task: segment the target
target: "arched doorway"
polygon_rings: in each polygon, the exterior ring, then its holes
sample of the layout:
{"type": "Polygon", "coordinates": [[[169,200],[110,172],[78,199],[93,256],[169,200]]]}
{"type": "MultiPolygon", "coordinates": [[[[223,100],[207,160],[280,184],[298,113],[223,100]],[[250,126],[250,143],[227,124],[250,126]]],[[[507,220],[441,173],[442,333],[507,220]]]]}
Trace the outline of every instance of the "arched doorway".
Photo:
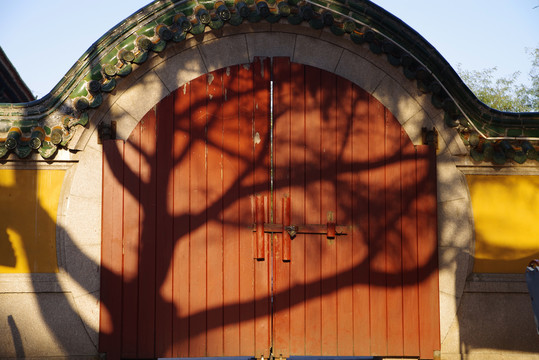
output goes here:
{"type": "Polygon", "coordinates": [[[359,356],[363,355],[431,357],[440,348],[438,291],[435,152],[430,146],[414,146],[393,115],[374,97],[347,80],[317,68],[291,63],[288,58],[273,58],[218,70],[193,80],[166,97],[144,116],[127,141],[108,141],[104,144],[103,219],[100,350],[114,357],[290,356],[303,355],[359,356]]]}

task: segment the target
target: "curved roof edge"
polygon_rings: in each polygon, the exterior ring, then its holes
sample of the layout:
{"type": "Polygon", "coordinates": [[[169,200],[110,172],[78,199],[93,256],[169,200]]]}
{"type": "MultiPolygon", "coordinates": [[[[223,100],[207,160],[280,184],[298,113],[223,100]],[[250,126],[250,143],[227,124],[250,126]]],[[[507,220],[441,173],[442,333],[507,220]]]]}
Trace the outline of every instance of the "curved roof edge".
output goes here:
{"type": "Polygon", "coordinates": [[[399,19],[368,0],[235,0],[197,0],[162,1],[158,0],[139,10],[105,34],[90,47],[49,94],[38,100],[21,104],[0,104],[0,158],[12,152],[23,159],[36,149],[43,158],[52,158],[59,147],[67,147],[77,127],[88,124],[88,111],[99,107],[103,100],[103,95],[113,90],[118,80],[129,75],[134,67],[145,62],[150,52],[162,52],[170,42],[181,42],[188,36],[203,33],[207,27],[217,30],[224,26],[232,26],[262,21],[273,23],[283,21],[293,25],[307,23],[314,29],[328,28],[335,36],[346,37],[356,44],[367,44],[372,52],[386,55],[389,63],[400,68],[408,79],[416,82],[419,90],[430,95],[434,105],[445,110],[445,125],[456,129],[470,149],[470,156],[476,161],[490,161],[501,166],[509,160],[522,163],[529,159],[537,160],[539,156],[535,146],[539,144],[539,113],[507,113],[490,108],[477,99],[443,57],[420,35],[399,19]]]}

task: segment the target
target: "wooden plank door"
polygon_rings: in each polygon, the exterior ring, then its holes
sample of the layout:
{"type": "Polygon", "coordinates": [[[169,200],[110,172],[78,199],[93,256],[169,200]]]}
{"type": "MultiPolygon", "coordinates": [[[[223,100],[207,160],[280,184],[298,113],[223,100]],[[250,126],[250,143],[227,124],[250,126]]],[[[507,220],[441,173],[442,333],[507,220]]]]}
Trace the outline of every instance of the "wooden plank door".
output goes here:
{"type": "Polygon", "coordinates": [[[269,356],[271,344],[270,250],[268,241],[263,249],[264,260],[256,260],[253,248],[253,214],[252,201],[254,194],[269,195],[270,179],[269,159],[270,63],[268,59],[248,65],[236,66],[215,71],[192,81],[165,98],[143,117],[127,141],[105,141],[103,155],[103,219],[100,339],[99,351],[107,353],[109,358],[199,357],[216,356],[269,356]]]}
{"type": "Polygon", "coordinates": [[[302,355],[353,356],[419,356],[429,359],[440,346],[437,273],[435,152],[427,146],[414,146],[393,116],[376,99],[347,80],[313,67],[291,63],[288,58],[256,59],[254,63],[214,71],[182,86],[147,113],[126,141],[106,141],[103,150],[103,228],[100,339],[100,350],[112,358],[251,356],[259,357],[302,355]],[[288,237],[274,227],[286,223],[313,226],[318,229],[333,223],[346,229],[341,235],[302,233],[288,237]],[[271,109],[270,82],[272,76],[274,96],[271,109]]]}
{"type": "Polygon", "coordinates": [[[275,356],[307,355],[324,356],[418,356],[432,359],[434,350],[440,350],[439,328],[436,216],[436,182],[434,149],[424,146],[415,147],[391,113],[373,97],[352,83],[333,74],[308,66],[291,63],[288,58],[274,58],[274,69],[274,216],[276,223],[283,223],[283,198],[290,202],[291,224],[323,224],[327,222],[327,213],[332,212],[337,223],[346,227],[348,233],[330,238],[326,235],[297,234],[287,246],[281,234],[274,234],[274,306],[273,347],[275,356]],[[292,249],[289,256],[284,256],[288,246],[292,249]]]}

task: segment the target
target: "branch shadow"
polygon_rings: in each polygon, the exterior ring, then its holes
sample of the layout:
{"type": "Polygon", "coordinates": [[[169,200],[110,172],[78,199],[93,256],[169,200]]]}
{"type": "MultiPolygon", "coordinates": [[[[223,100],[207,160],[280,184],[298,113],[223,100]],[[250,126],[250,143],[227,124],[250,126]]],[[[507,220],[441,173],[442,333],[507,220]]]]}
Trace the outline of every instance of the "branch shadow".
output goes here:
{"type": "MultiPolygon", "coordinates": [[[[224,78],[225,71],[221,70],[191,82],[185,100],[189,105],[188,109],[181,108],[171,94],[145,116],[125,144],[110,145],[104,153],[110,176],[123,186],[126,195],[139,204],[139,248],[133,250],[137,261],[138,274],[122,279],[122,269],[102,267],[102,279],[108,278],[108,288],[123,287],[123,292],[140,295],[138,299],[121,300],[115,295],[102,295],[103,307],[112,312],[122,310],[122,304],[138,311],[138,321],[125,313],[107,320],[108,335],[102,331],[102,351],[111,351],[112,357],[119,357],[121,350],[113,345],[125,340],[130,350],[123,350],[124,356],[154,356],[140,349],[147,347],[161,354],[157,349],[161,333],[172,342],[185,342],[215,328],[271,315],[270,300],[266,296],[181,315],[184,311],[162,290],[171,286],[171,270],[174,266],[174,253],[187,241],[192,247],[196,232],[210,233],[211,222],[225,228],[237,226],[252,229],[252,209],[238,204],[250,202],[249,197],[257,193],[269,193],[269,162],[272,137],[258,129],[257,121],[268,122],[269,112],[257,113],[259,102],[269,104],[269,89],[239,89],[238,95],[247,95],[256,100],[249,105],[238,103],[236,117],[244,111],[250,112],[256,124],[246,130],[241,123],[235,131],[240,135],[246,133],[254,143],[245,153],[242,142],[229,144],[223,136],[228,122],[237,120],[222,115],[224,99],[231,100],[230,90],[214,78],[224,78]],[[176,213],[173,205],[173,181],[187,181],[191,190],[183,195],[203,200],[202,204],[191,203],[188,211],[176,213]],[[208,187],[212,176],[223,178],[223,161],[234,158],[237,175],[217,192],[208,187]],[[142,301],[151,309],[158,308],[173,319],[156,327],[154,338],[145,340],[144,335],[152,329],[141,329],[148,323],[159,323],[158,314],[143,314],[142,301]],[[222,314],[238,313],[238,308],[256,309],[249,318],[230,319],[222,314]],[[170,119],[160,121],[160,117],[173,116],[170,110],[161,110],[160,106],[169,106],[175,116],[182,117],[182,111],[189,111],[184,122],[170,119]],[[197,85],[211,93],[212,82],[219,83],[218,93],[197,97],[197,85]],[[176,179],[173,174],[183,166],[193,171],[188,179],[176,179]],[[179,339],[166,332],[174,326],[190,330],[179,339]],[[127,340],[121,330],[127,323],[138,328],[127,330],[135,340],[127,340]],[[227,221],[223,215],[229,211],[237,211],[240,220],[227,221]],[[216,171],[210,176],[212,157],[218,154],[216,163],[221,172],[216,171]],[[127,151],[139,157],[125,166],[127,151]],[[172,242],[159,240],[161,236],[171,236],[172,242]],[[202,167],[197,169],[197,158],[202,167]],[[155,135],[156,143],[149,141],[155,135]],[[172,129],[166,121],[174,124],[172,129]],[[167,330],[158,330],[161,325],[167,330]],[[214,138],[214,131],[220,135],[214,138]],[[204,179],[197,178],[201,173],[204,179]]],[[[384,254],[400,254],[403,250],[401,241],[402,225],[401,212],[389,209],[382,220],[371,218],[368,230],[360,229],[363,246],[370,247],[370,255],[347,270],[300,285],[293,285],[274,297],[299,292],[306,294],[301,302],[310,300],[309,295],[322,296],[335,292],[351,284],[338,282],[337,278],[353,278],[358,272],[367,269],[371,287],[398,287],[417,284],[432,276],[432,269],[437,269],[438,261],[436,248],[430,253],[426,262],[418,264],[420,268],[403,268],[401,263],[395,271],[389,271],[383,266],[370,266],[369,262],[384,254]],[[389,239],[381,245],[372,239],[385,239],[389,239]],[[395,243],[390,239],[396,236],[399,240],[395,243]]],[[[296,179],[289,179],[285,186],[274,183],[273,194],[296,187],[305,188],[305,199],[321,198],[320,188],[326,180],[331,182],[332,191],[352,192],[350,181],[341,179],[341,175],[352,177],[354,173],[382,171],[388,166],[416,161],[415,154],[405,154],[398,145],[394,153],[365,161],[345,160],[345,149],[349,147],[354,131],[349,124],[334,130],[342,138],[335,144],[335,160],[322,164],[320,149],[310,149],[305,142],[296,143],[288,141],[292,153],[303,151],[302,176],[296,179]]],[[[364,194],[338,205],[339,221],[357,227],[351,214],[365,204],[385,208],[386,199],[399,198],[404,212],[418,206],[414,197],[407,195],[407,190],[398,187],[393,194],[390,190],[380,190],[374,194],[364,194]],[[377,201],[373,196],[382,196],[377,201]]],[[[326,118],[336,119],[335,107],[325,105],[328,100],[321,98],[320,127],[324,127],[326,118]]],[[[414,193],[430,186],[427,176],[413,183],[414,193]]],[[[306,87],[306,98],[320,97],[319,86],[306,87]]],[[[320,249],[306,247],[305,258],[320,257],[320,249]]],[[[290,163],[282,168],[274,166],[273,173],[289,172],[296,164],[290,163]]],[[[283,114],[277,112],[274,116],[277,124],[283,114]]],[[[201,278],[212,275],[206,267],[201,278]]],[[[298,300],[289,302],[291,307],[300,304],[298,300]]],[[[258,67],[255,60],[255,75],[265,63],[258,67]]],[[[208,237],[206,241],[208,248],[214,240],[208,237]]],[[[364,151],[365,144],[358,144],[359,151],[364,151]]],[[[381,122],[397,121],[382,117],[381,122]]],[[[167,355],[172,353],[171,348],[164,350],[167,355]]],[[[175,92],[179,98],[184,89],[175,92]]],[[[214,241],[221,241],[222,233],[214,241]]],[[[320,214],[320,222],[325,221],[320,214]]]]}

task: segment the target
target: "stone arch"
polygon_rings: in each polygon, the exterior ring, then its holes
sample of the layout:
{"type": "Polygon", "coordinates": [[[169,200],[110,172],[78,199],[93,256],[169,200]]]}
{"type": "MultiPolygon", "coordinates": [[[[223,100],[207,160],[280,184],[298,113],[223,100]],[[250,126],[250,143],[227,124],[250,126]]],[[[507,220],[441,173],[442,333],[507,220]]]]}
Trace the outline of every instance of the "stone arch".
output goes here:
{"type": "MultiPolygon", "coordinates": [[[[422,128],[435,129],[438,133],[438,219],[439,241],[441,326],[441,346],[455,316],[466,278],[471,269],[468,264],[473,247],[473,235],[470,199],[463,174],[455,167],[459,160],[467,151],[456,130],[445,127],[444,111],[432,105],[430,97],[418,91],[414,81],[407,79],[400,69],[387,62],[385,58],[370,51],[367,44],[359,45],[335,36],[326,30],[314,30],[308,27],[283,24],[248,24],[204,33],[168,47],[162,52],[154,54],[128,77],[119,82],[117,86],[103,101],[100,107],[89,116],[89,128],[77,140],[77,147],[83,150],[78,157],[79,161],[68,174],[64,187],[64,214],[59,223],[69,230],[70,241],[99,263],[99,232],[88,232],[88,228],[100,227],[101,195],[100,181],[101,159],[101,148],[98,144],[98,125],[116,123],[116,138],[125,140],[141,119],[143,115],[163,98],[187,82],[213,70],[233,65],[248,63],[256,56],[289,56],[292,61],[321,68],[350,80],[370,93],[392,112],[416,145],[422,143],[422,128]],[[83,217],[76,209],[84,209],[88,204],[92,204],[83,217]]],[[[93,339],[96,344],[100,309],[88,296],[74,299],[93,339]]],[[[67,254],[65,259],[68,276],[77,279],[81,278],[76,262],[80,260],[67,254]]],[[[86,274],[85,282],[99,285],[99,273],[86,274]]]]}

